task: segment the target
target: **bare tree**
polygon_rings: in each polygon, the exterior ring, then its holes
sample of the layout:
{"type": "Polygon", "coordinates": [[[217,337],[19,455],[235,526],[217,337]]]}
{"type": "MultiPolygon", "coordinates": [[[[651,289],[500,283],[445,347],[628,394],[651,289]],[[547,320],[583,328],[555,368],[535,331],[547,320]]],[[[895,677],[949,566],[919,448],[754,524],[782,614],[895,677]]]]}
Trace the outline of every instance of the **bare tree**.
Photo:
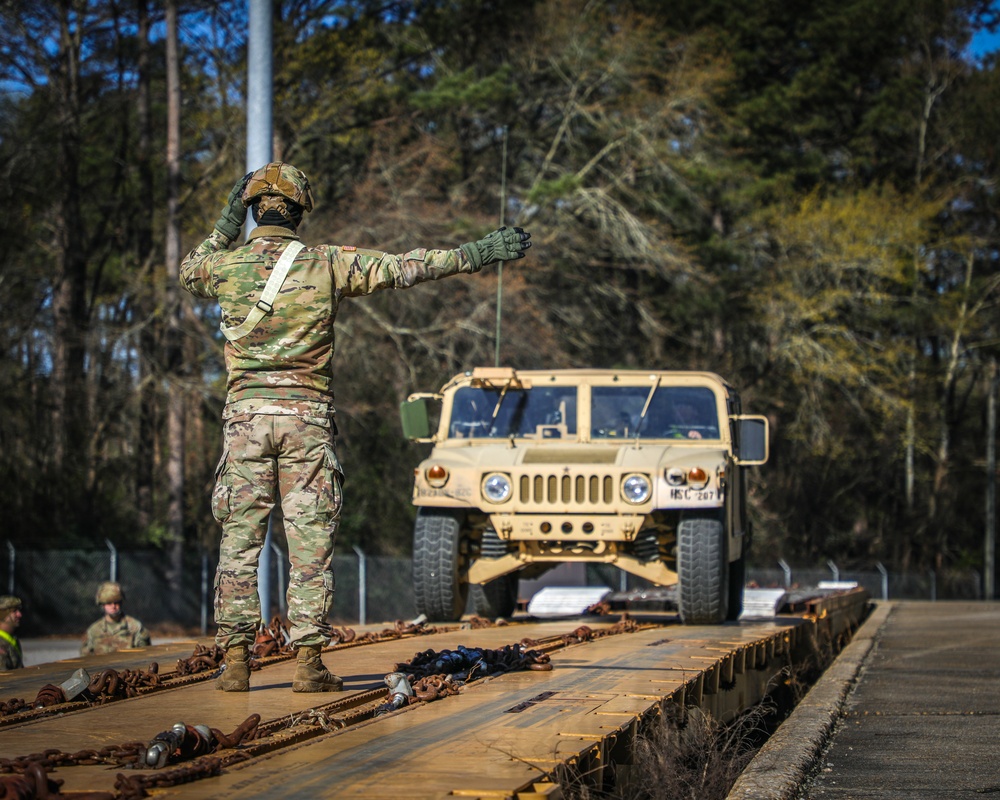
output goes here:
{"type": "Polygon", "coordinates": [[[167,224],[165,253],[167,285],[165,291],[168,324],[167,345],[167,361],[170,372],[168,407],[168,466],[169,501],[167,518],[169,567],[168,583],[172,590],[172,597],[176,602],[181,596],[184,544],[184,452],[185,432],[183,379],[183,355],[180,330],[182,309],[179,285],[180,241],[179,200],[180,178],[180,123],[181,103],[177,5],[175,0],[166,2],[167,37],[166,45],[168,110],[167,161],[167,224]]]}

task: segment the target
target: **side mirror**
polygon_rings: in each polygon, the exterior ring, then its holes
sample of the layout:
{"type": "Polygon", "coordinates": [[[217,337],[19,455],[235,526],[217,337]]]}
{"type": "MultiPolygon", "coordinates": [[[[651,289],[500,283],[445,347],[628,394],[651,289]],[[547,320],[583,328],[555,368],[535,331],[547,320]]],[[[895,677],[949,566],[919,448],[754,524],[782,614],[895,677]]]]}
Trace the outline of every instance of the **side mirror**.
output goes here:
{"type": "Polygon", "coordinates": [[[428,403],[428,399],[440,399],[435,395],[412,395],[400,404],[400,419],[404,436],[411,441],[432,441],[428,403]]]}
{"type": "Polygon", "coordinates": [[[741,416],[734,418],[738,427],[738,451],[734,460],[741,465],[751,466],[764,464],[768,459],[769,428],[767,418],[762,416],[741,416]]]}

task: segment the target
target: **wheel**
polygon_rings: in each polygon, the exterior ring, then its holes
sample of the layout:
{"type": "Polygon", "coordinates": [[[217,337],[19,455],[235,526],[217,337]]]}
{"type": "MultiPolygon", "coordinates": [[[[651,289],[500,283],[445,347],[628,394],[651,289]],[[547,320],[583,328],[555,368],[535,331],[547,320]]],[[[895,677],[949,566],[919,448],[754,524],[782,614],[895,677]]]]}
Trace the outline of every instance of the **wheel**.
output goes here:
{"type": "Polygon", "coordinates": [[[746,566],[746,557],[745,552],[737,560],[729,563],[728,568],[728,606],[726,620],[738,620],[743,610],[743,601],[746,566]]]}
{"type": "Polygon", "coordinates": [[[468,584],[460,579],[460,544],[464,513],[458,510],[421,507],[418,512],[414,528],[413,581],[416,611],[434,621],[456,621],[460,619],[465,609],[468,597],[468,584]]]}
{"type": "Polygon", "coordinates": [[[728,585],[729,572],[723,523],[719,515],[714,513],[691,513],[683,516],[678,527],[678,570],[680,615],[683,624],[719,624],[727,619],[729,593],[728,585]]]}
{"type": "Polygon", "coordinates": [[[470,585],[469,595],[473,613],[491,620],[501,617],[510,617],[516,609],[518,597],[519,577],[516,573],[501,576],[484,585],[474,584],[470,585]]]}

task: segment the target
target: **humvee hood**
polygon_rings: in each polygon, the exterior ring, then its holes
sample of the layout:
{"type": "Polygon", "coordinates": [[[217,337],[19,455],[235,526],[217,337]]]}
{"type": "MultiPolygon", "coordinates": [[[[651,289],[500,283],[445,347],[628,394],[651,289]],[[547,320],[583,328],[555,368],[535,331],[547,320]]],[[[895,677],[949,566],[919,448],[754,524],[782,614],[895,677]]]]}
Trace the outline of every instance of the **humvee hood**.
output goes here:
{"type": "Polygon", "coordinates": [[[616,465],[625,469],[648,470],[654,463],[657,468],[668,465],[705,464],[709,462],[725,462],[726,449],[720,445],[698,446],[686,441],[682,444],[652,444],[644,443],[637,447],[632,443],[616,445],[604,444],[595,446],[591,444],[540,446],[527,447],[502,443],[456,448],[437,448],[433,459],[435,463],[447,464],[453,468],[486,466],[491,472],[517,466],[602,465],[616,465]]]}

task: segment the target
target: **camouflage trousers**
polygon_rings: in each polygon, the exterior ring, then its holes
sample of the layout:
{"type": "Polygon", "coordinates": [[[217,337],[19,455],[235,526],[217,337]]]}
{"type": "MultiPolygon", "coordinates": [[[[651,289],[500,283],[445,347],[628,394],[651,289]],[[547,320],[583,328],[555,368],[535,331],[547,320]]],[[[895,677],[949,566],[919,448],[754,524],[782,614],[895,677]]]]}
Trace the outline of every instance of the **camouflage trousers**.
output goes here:
{"type": "Polygon", "coordinates": [[[328,618],[332,607],[334,587],[332,563],[335,536],[340,519],[342,472],[334,450],[333,429],[329,418],[270,414],[240,414],[225,421],[223,454],[217,469],[212,512],[223,528],[215,587],[216,642],[221,648],[253,643],[262,618],[256,580],[258,564],[267,531],[269,517],[279,497],[284,517],[290,567],[287,593],[288,617],[292,646],[326,645],[330,639],[328,618]]]}

